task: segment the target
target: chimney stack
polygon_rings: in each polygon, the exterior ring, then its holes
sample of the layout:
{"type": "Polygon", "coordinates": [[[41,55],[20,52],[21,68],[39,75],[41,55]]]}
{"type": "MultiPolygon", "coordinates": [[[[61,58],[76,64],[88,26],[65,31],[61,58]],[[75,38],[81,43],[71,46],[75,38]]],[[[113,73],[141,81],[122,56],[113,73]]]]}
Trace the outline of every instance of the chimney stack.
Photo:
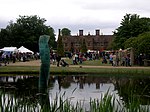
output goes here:
{"type": "Polygon", "coordinates": [[[100,34],[100,30],[98,28],[96,31],[96,36],[99,36],[100,34]]]}
{"type": "Polygon", "coordinates": [[[79,36],[83,36],[83,30],[79,30],[79,36]]]}

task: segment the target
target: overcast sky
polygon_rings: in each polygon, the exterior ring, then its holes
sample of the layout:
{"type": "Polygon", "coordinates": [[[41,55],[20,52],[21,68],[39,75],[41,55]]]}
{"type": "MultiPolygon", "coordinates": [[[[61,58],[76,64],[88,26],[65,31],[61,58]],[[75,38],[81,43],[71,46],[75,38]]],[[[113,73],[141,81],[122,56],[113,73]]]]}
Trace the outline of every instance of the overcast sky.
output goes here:
{"type": "Polygon", "coordinates": [[[79,29],[83,29],[84,30],[84,34],[88,34],[89,31],[91,34],[95,34],[95,29],[100,29],[103,34],[112,34],[112,30],[113,31],[118,27],[119,27],[121,21],[126,14],[127,13],[140,15],[140,17],[150,17],[150,0],[0,0],[0,28],[5,28],[9,21],[12,20],[15,22],[17,17],[18,19],[20,14],[22,16],[27,15],[25,16],[37,15],[41,18],[45,18],[47,20],[46,25],[53,27],[57,36],[58,29],[61,29],[65,27],[70,29],[72,34],[77,34],[79,29]]]}

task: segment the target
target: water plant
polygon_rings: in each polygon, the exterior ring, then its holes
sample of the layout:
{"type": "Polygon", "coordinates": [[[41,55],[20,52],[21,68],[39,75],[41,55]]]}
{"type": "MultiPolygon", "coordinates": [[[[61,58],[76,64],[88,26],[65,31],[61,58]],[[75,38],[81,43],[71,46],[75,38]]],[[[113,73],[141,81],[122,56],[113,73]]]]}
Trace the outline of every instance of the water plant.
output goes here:
{"type": "Polygon", "coordinates": [[[57,93],[55,99],[50,101],[50,104],[44,104],[42,107],[38,101],[33,103],[29,102],[24,98],[21,99],[21,100],[14,97],[13,96],[3,92],[0,93],[0,111],[3,112],[149,112],[150,110],[150,105],[141,105],[138,99],[134,99],[136,98],[134,96],[130,98],[128,104],[124,103],[123,102],[121,99],[117,99],[117,97],[112,94],[108,93],[110,92],[108,91],[104,94],[102,94],[100,99],[92,99],[91,97],[89,104],[90,106],[88,110],[84,105],[84,102],[81,102],[79,101],[74,104],[71,100],[71,98],[64,98],[65,94],[64,92],[64,94],[60,96],[57,93]],[[46,106],[49,105],[51,106],[46,106]]]}

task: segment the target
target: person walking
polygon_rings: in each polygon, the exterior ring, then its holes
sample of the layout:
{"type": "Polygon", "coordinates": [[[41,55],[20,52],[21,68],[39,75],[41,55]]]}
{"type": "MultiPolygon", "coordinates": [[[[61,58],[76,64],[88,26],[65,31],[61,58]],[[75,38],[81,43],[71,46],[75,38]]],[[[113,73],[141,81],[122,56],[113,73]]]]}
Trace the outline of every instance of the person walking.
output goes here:
{"type": "Polygon", "coordinates": [[[114,53],[113,58],[113,66],[116,66],[116,55],[114,53]]]}
{"type": "Polygon", "coordinates": [[[57,62],[57,66],[58,68],[60,63],[61,57],[62,56],[57,55],[56,58],[57,62]]]}
{"type": "Polygon", "coordinates": [[[109,59],[110,62],[108,63],[112,64],[113,67],[113,56],[114,55],[110,54],[109,59]]]}

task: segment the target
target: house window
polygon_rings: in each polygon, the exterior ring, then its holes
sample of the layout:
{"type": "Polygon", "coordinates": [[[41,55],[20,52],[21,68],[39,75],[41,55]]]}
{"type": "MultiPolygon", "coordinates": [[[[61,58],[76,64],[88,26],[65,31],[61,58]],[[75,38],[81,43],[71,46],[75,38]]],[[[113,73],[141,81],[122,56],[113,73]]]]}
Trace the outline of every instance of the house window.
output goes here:
{"type": "Polygon", "coordinates": [[[76,47],[80,47],[80,44],[78,43],[76,43],[76,47]]]}
{"type": "Polygon", "coordinates": [[[69,44],[65,43],[65,47],[69,46],[67,45],[69,44]]]}
{"type": "Polygon", "coordinates": [[[104,42],[104,46],[105,44],[107,47],[108,43],[109,42],[104,42]]]}

